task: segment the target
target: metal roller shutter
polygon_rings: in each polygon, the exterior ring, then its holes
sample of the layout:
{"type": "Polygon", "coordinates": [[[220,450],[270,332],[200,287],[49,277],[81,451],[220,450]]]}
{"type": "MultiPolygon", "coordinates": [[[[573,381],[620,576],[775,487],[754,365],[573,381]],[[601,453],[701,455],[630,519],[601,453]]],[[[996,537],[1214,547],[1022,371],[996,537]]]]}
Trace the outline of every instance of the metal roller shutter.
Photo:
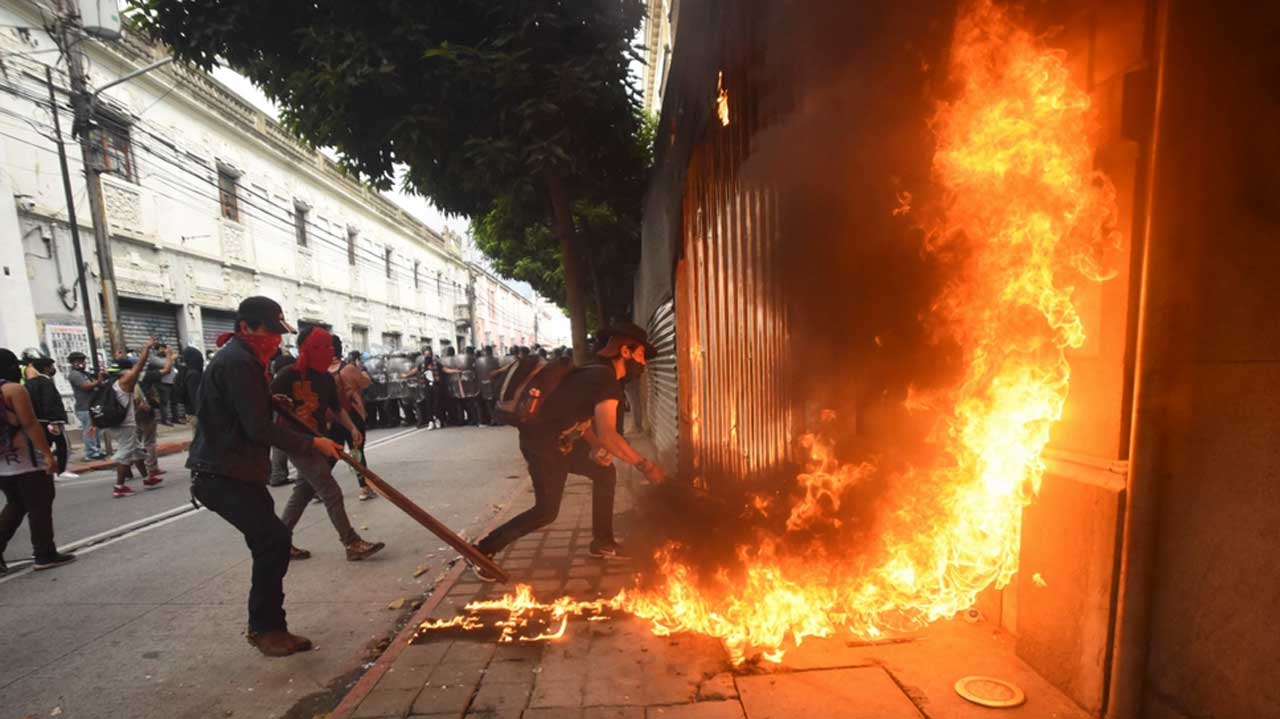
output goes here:
{"type": "Polygon", "coordinates": [[[122,298],[119,301],[120,323],[127,347],[133,350],[140,350],[151,337],[156,337],[159,342],[174,346],[178,344],[177,306],[122,298]]]}
{"type": "Polygon", "coordinates": [[[645,419],[663,465],[671,471],[678,467],[679,423],[679,404],[677,358],[677,339],[674,300],[668,300],[656,308],[646,328],[651,342],[657,351],[656,357],[649,362],[646,374],[648,394],[645,404],[645,419]]]}
{"type": "Polygon", "coordinates": [[[206,309],[202,308],[202,336],[205,351],[216,349],[217,338],[223,333],[235,331],[235,314],[229,312],[206,309]]]}

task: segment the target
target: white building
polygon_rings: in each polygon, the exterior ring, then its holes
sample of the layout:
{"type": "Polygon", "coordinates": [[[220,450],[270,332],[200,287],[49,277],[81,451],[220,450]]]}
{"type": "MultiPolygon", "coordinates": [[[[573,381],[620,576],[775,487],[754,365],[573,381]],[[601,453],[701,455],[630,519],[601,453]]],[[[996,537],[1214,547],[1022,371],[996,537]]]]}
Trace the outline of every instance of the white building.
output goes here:
{"type": "Polygon", "coordinates": [[[679,10],[679,0],[648,0],[645,19],[642,28],[645,51],[645,61],[643,95],[643,105],[646,112],[650,114],[660,113],[671,61],[679,10]]]}
{"type": "MultiPolygon", "coordinates": [[[[435,232],[380,195],[342,173],[331,160],[296,141],[267,116],[205,74],[168,65],[106,90],[99,98],[91,137],[101,152],[103,195],[126,343],[136,347],[150,335],[209,349],[219,333],[231,330],[234,307],[247,295],[264,294],[279,301],[292,321],[327,325],[356,349],[414,347],[427,343],[467,343],[469,273],[457,236],[435,232]]],[[[60,56],[43,28],[42,8],[29,0],[0,0],[0,251],[1,346],[21,348],[45,342],[56,355],[84,346],[86,337],[44,70],[60,56]]],[[[80,148],[72,136],[66,63],[54,67],[53,83],[67,152],[100,347],[103,342],[96,257],[80,148]]],[[[129,37],[111,43],[85,38],[90,87],[97,88],[164,55],[160,50],[129,37]]]]}

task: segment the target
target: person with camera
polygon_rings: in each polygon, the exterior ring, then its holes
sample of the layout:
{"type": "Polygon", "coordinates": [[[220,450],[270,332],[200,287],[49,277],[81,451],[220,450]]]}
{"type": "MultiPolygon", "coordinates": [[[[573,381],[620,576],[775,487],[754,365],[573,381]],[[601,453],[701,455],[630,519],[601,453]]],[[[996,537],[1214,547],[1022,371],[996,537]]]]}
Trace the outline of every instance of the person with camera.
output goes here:
{"type": "MultiPolygon", "coordinates": [[[[638,379],[655,352],[644,330],[629,322],[611,330],[609,343],[597,353],[602,362],[572,369],[545,397],[534,415],[519,427],[520,449],[527,463],[535,495],[535,505],[494,530],[475,545],[482,552],[491,556],[524,535],[554,522],[558,515],[568,474],[576,474],[592,480],[592,541],[588,551],[593,557],[622,560],[625,556],[613,535],[613,506],[616,478],[613,456],[636,467],[653,483],[664,483],[668,477],[658,465],[639,454],[617,431],[618,406],[623,396],[623,384],[638,379]]],[[[471,570],[483,581],[497,580],[474,563],[471,570]]]]}
{"type": "Polygon", "coordinates": [[[224,519],[243,535],[253,560],[248,606],[248,642],[266,656],[279,657],[313,649],[312,641],[289,632],[284,605],[283,579],[289,567],[292,532],[275,514],[274,501],[267,487],[270,449],[273,445],[297,456],[310,452],[337,459],[339,447],[331,440],[298,433],[274,423],[267,368],[285,333],[295,333],[285,320],[281,306],[269,297],[253,296],[239,303],[236,319],[236,331],[219,337],[219,350],[205,368],[199,393],[197,425],[185,466],[192,471],[192,497],[224,519]]]}

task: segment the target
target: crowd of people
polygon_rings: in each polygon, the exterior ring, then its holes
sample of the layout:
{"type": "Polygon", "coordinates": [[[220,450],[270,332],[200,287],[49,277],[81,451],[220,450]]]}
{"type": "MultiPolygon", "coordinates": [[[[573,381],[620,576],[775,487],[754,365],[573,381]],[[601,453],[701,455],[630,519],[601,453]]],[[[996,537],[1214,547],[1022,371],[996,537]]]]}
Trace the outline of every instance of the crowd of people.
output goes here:
{"type": "MultiPolygon", "coordinates": [[[[274,299],[250,296],[238,306],[235,332],[223,334],[209,358],[189,347],[178,357],[153,338],[137,353],[118,356],[107,371],[92,377],[83,354],[71,354],[69,375],[84,436],[86,458],[104,458],[103,438],[113,447],[117,498],[134,494],[128,483],[136,468],[148,489],[164,481],[156,460],[157,424],[181,423],[194,414],[195,432],[187,455],[192,501],[214,512],[242,534],[253,560],[246,639],[265,656],[285,656],[312,648],[311,641],[288,630],[282,582],[291,562],[308,559],[312,552],[293,544],[293,529],[310,502],[323,504],[348,561],[362,561],[385,548],[384,543],[367,541],[353,528],[333,469],[340,458],[367,467],[365,444],[372,413],[365,396],[374,383],[359,352],[344,355],[341,339],[318,325],[295,332],[274,299]],[[289,498],[278,516],[268,484],[289,481],[289,463],[297,470],[289,498]],[[280,349],[285,334],[298,334],[296,357],[280,349]]],[[[624,383],[639,377],[654,352],[643,329],[626,324],[602,336],[595,363],[575,368],[566,350],[515,349],[499,360],[491,347],[456,354],[450,346],[440,358],[428,347],[399,378],[417,389],[401,422],[423,427],[494,424],[500,415],[515,424],[536,497],[534,505],[480,540],[475,548],[488,555],[556,519],[568,473],[586,476],[593,484],[593,539],[588,553],[603,560],[626,558],[613,536],[614,458],[634,465],[651,482],[665,482],[663,470],[633,449],[619,432],[624,383]],[[520,377],[519,392],[550,365],[535,403],[519,405],[502,389],[520,377]]],[[[2,553],[24,519],[29,523],[36,571],[74,562],[75,556],[58,550],[53,538],[54,476],[66,470],[66,413],[52,380],[56,363],[39,355],[22,362],[13,352],[0,348],[0,389],[4,412],[0,430],[0,483],[7,502],[0,516],[0,573],[7,572],[2,553]]],[[[361,499],[373,497],[357,470],[361,499]]],[[[472,565],[480,580],[496,579],[472,565]]]]}

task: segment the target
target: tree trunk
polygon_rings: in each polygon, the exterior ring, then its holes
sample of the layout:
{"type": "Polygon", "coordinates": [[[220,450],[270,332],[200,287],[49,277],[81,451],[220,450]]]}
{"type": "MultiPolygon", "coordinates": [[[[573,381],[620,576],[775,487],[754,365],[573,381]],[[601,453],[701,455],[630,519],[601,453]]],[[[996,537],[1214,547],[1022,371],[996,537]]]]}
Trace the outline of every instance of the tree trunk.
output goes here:
{"type": "Polygon", "coordinates": [[[603,288],[601,285],[599,272],[594,261],[588,253],[584,253],[590,276],[594,302],[597,315],[597,327],[599,331],[608,328],[613,318],[606,315],[603,288]]]}
{"type": "Polygon", "coordinates": [[[583,365],[589,361],[587,342],[587,330],[582,259],[577,247],[576,234],[569,203],[565,195],[561,178],[550,174],[547,179],[548,192],[553,214],[553,223],[559,240],[573,344],[574,364],[583,365]]]}

